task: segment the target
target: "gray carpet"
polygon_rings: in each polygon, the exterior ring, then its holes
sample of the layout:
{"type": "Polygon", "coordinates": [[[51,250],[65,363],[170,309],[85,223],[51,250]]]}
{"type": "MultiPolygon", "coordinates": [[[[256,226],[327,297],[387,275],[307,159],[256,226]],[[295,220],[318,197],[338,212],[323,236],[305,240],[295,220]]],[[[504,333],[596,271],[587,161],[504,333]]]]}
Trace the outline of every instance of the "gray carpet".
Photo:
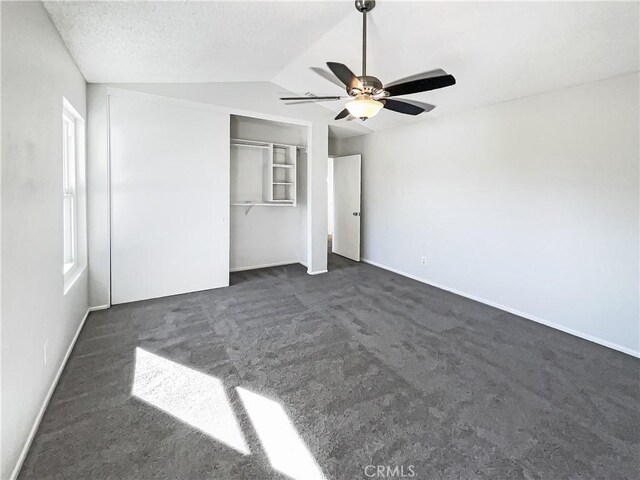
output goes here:
{"type": "Polygon", "coordinates": [[[401,466],[406,479],[637,479],[640,466],[639,360],[489,307],[367,265],[332,256],[328,275],[310,276],[298,265],[232,274],[232,287],[123,305],[90,315],[54,394],[19,479],[286,479],[287,463],[308,460],[299,448],[306,448],[327,479],[398,478],[401,466]],[[271,406],[280,404],[291,422],[288,428],[276,409],[265,409],[261,417],[236,387],[248,390],[271,406]],[[143,349],[147,358],[160,363],[135,368],[136,348],[143,349]],[[154,368],[175,368],[170,377],[154,376],[154,368]],[[238,423],[214,424],[232,412],[238,423]],[[278,446],[263,431],[270,421],[278,446]],[[239,451],[234,427],[250,453],[239,451]],[[287,444],[295,430],[303,447],[287,444]],[[389,467],[384,478],[367,466],[389,467]],[[217,406],[225,392],[231,407],[217,406]]]}

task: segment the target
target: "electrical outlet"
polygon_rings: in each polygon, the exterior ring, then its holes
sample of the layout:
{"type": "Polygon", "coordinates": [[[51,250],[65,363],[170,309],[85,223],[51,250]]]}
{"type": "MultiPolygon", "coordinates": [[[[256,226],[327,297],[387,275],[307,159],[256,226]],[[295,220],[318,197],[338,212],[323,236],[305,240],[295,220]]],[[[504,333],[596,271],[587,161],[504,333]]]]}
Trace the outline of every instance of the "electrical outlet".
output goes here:
{"type": "Polygon", "coordinates": [[[422,265],[426,265],[427,264],[427,260],[426,257],[422,257],[421,259],[421,263],[422,265]]]}
{"type": "Polygon", "coordinates": [[[44,342],[43,347],[43,364],[46,365],[47,365],[47,354],[49,338],[44,342]]]}

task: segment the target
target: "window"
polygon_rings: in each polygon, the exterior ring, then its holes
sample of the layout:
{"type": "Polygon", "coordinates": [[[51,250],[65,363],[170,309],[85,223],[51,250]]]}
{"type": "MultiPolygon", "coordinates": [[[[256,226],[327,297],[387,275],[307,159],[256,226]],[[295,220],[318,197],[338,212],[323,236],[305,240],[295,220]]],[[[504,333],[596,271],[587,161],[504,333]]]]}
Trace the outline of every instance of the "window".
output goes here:
{"type": "Polygon", "coordinates": [[[63,99],[62,126],[62,166],[63,180],[62,184],[63,226],[63,262],[64,288],[65,294],[86,265],[80,261],[79,235],[80,226],[85,227],[79,224],[79,202],[78,195],[79,171],[84,172],[84,122],[82,118],[66,99],[63,99]]]}
{"type": "Polygon", "coordinates": [[[64,242],[64,267],[63,271],[66,275],[73,267],[77,260],[76,216],[76,198],[75,189],[76,181],[75,177],[76,165],[76,147],[75,120],[64,111],[63,114],[63,208],[64,242]]]}

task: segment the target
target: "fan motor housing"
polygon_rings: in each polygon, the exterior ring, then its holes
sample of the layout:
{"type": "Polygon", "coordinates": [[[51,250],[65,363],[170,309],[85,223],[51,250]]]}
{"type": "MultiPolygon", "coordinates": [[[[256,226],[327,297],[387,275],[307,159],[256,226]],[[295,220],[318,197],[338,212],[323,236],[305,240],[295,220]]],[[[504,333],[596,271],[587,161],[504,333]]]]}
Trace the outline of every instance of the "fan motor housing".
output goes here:
{"type": "Polygon", "coordinates": [[[354,96],[363,94],[374,95],[379,95],[385,93],[382,82],[378,78],[371,76],[360,76],[356,78],[359,80],[359,84],[352,84],[347,91],[349,95],[354,96]]]}

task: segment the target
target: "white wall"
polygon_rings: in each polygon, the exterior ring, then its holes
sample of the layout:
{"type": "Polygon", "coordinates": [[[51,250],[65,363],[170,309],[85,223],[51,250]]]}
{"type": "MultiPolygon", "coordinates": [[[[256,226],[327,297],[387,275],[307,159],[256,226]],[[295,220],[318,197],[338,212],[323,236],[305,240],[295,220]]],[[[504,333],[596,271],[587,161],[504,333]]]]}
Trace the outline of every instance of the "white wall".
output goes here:
{"type": "MultiPolygon", "coordinates": [[[[62,97],[66,97],[80,114],[85,117],[86,84],[40,2],[1,2],[2,118],[2,350],[2,479],[10,478],[69,347],[87,310],[87,273],[83,273],[67,294],[63,296],[62,143],[62,97]],[[48,340],[47,365],[43,360],[43,344],[48,340]]],[[[85,213],[82,201],[78,212],[85,213]]],[[[85,192],[80,189],[79,201],[85,192]]]]}
{"type": "Polygon", "coordinates": [[[326,178],[328,147],[328,124],[332,114],[318,105],[303,105],[287,106],[277,98],[286,91],[271,82],[240,82],[233,83],[155,84],[121,84],[115,85],[89,84],[87,101],[88,109],[88,131],[89,237],[90,301],[93,306],[109,304],[109,262],[108,165],[107,134],[108,88],[112,87],[183,100],[209,104],[228,109],[229,113],[247,116],[261,116],[266,119],[280,121],[298,120],[302,123],[311,123],[311,133],[308,148],[308,177],[307,206],[310,220],[307,225],[307,248],[308,270],[312,273],[326,271],[327,256],[326,251],[326,178]]]}
{"type": "Polygon", "coordinates": [[[363,257],[431,283],[502,306],[561,329],[636,355],[640,352],[639,275],[639,77],[636,73],[552,92],[337,142],[334,150],[340,154],[363,153],[363,257]],[[419,262],[422,256],[428,257],[426,267],[419,262]]]}
{"type": "MultiPolygon", "coordinates": [[[[298,151],[297,177],[297,205],[296,209],[298,214],[298,231],[297,252],[296,256],[298,262],[308,267],[310,265],[308,257],[310,248],[309,241],[309,221],[308,197],[309,193],[308,184],[308,162],[307,149],[302,149],[298,151]]],[[[325,266],[326,264],[326,255],[325,257],[325,266]]]]}
{"type": "MultiPolygon", "coordinates": [[[[297,173],[297,189],[298,199],[296,207],[252,207],[247,214],[247,207],[231,206],[230,227],[230,267],[232,271],[277,264],[294,263],[299,262],[307,266],[307,256],[306,233],[307,228],[306,207],[306,155],[299,154],[297,173]]],[[[308,128],[304,126],[287,124],[260,119],[231,115],[231,138],[237,138],[306,146],[308,138],[308,128]]],[[[254,149],[239,148],[232,150],[231,159],[232,163],[239,155],[259,155],[263,153],[254,149]]],[[[258,181],[262,183],[262,170],[258,181]]]]}

